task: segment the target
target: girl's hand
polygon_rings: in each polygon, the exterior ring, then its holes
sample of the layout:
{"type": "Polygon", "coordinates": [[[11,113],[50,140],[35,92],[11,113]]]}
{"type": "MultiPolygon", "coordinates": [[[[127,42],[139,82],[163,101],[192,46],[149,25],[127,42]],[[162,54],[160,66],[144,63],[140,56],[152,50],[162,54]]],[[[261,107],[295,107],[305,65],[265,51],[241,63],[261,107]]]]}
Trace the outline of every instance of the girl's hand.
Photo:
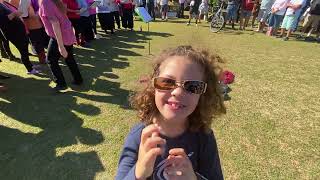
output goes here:
{"type": "Polygon", "coordinates": [[[62,46],[60,47],[59,45],[59,51],[63,58],[67,58],[68,54],[68,53],[65,48],[66,47],[62,46]]]}
{"type": "Polygon", "coordinates": [[[163,154],[164,150],[163,146],[165,145],[166,141],[160,137],[159,138],[160,127],[154,124],[152,124],[143,129],[141,136],[141,140],[139,148],[138,160],[137,160],[135,172],[136,179],[145,179],[150,176],[152,175],[155,161],[157,156],[163,154]]]}
{"type": "Polygon", "coordinates": [[[165,175],[169,180],[196,180],[197,178],[195,174],[193,169],[192,164],[185,152],[184,149],[180,148],[174,148],[169,151],[169,156],[168,156],[166,164],[167,166],[164,171],[165,175]]]}

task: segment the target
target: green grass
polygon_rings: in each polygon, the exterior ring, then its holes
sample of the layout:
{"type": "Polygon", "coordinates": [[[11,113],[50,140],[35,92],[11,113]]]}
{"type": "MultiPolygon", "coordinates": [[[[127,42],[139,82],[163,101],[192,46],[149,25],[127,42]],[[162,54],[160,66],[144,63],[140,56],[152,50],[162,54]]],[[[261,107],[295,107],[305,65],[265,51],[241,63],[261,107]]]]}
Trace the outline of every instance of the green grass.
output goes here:
{"type": "MultiPolygon", "coordinates": [[[[81,88],[71,87],[66,93],[57,95],[50,91],[50,73],[46,66],[41,76],[26,75],[23,64],[3,60],[0,67],[1,72],[13,77],[5,82],[9,88],[8,92],[0,94],[0,179],[109,179],[113,179],[122,145],[129,130],[137,122],[136,113],[129,108],[127,98],[138,86],[139,75],[147,74],[152,57],[165,48],[185,44],[203,47],[218,53],[226,59],[225,68],[234,71],[236,75],[236,81],[232,84],[231,101],[225,102],[228,110],[226,115],[216,120],[213,125],[218,143],[224,175],[228,179],[320,179],[320,85],[319,81],[320,73],[320,44],[300,42],[294,40],[286,42],[249,31],[223,31],[217,34],[210,33],[206,24],[201,24],[198,28],[194,26],[187,27],[184,21],[170,22],[150,23],[150,32],[145,32],[147,26],[142,24],[144,32],[117,32],[115,36],[108,36],[93,43],[93,49],[76,49],[75,53],[86,84],[81,88]],[[152,55],[148,55],[148,42],[151,38],[151,51],[152,55]]],[[[68,69],[64,65],[63,69],[68,83],[72,80],[68,69]]],[[[140,26],[141,22],[136,22],[136,30],[140,26]]],[[[37,62],[33,56],[33,61],[37,62]]]]}

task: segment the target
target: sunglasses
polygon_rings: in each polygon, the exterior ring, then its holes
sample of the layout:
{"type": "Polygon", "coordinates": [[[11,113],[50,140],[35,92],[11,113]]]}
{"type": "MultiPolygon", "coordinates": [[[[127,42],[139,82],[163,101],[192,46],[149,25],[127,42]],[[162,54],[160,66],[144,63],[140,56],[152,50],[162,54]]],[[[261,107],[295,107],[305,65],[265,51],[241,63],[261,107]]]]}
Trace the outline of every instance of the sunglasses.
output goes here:
{"type": "Polygon", "coordinates": [[[193,80],[177,81],[173,79],[162,77],[157,77],[153,78],[153,87],[159,90],[172,90],[178,87],[182,87],[186,92],[194,94],[202,94],[206,92],[207,85],[208,84],[202,81],[193,80]]]}

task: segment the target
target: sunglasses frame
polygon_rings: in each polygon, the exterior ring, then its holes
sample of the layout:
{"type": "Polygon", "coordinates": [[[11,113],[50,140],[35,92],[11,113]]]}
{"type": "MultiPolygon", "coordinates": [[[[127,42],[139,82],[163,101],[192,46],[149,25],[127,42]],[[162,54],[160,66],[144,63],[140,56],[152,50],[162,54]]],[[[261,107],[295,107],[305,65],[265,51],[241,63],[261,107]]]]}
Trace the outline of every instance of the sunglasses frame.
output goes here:
{"type": "Polygon", "coordinates": [[[172,90],[178,88],[176,87],[180,87],[184,89],[184,91],[188,92],[187,93],[193,94],[197,94],[199,93],[194,93],[190,92],[187,90],[186,90],[184,86],[185,82],[191,81],[195,81],[204,83],[204,88],[202,92],[198,94],[200,94],[200,95],[205,93],[207,89],[207,83],[203,81],[197,80],[189,80],[177,81],[171,78],[163,77],[156,77],[152,78],[152,85],[155,89],[159,89],[155,87],[155,79],[158,78],[164,78],[169,79],[175,81],[175,87],[171,89],[167,90],[160,89],[158,90],[167,91],[172,90]]]}

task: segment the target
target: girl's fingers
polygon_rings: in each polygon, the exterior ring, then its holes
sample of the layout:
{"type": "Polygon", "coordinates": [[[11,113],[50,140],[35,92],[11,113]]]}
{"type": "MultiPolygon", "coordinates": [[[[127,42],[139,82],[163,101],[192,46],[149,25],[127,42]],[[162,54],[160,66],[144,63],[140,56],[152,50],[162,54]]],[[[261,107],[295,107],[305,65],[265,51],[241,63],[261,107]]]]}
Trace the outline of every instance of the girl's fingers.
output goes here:
{"type": "Polygon", "coordinates": [[[141,143],[144,144],[148,138],[152,136],[153,133],[159,133],[159,127],[156,126],[152,124],[153,125],[150,125],[146,127],[142,130],[141,139],[141,143]]]}
{"type": "Polygon", "coordinates": [[[159,146],[159,148],[163,147],[164,144],[166,144],[166,140],[161,138],[162,137],[150,137],[152,138],[148,138],[143,145],[143,148],[144,146],[146,152],[148,152],[150,149],[155,148],[159,146]]]}
{"type": "Polygon", "coordinates": [[[175,149],[171,149],[169,152],[169,155],[176,156],[182,156],[186,158],[188,158],[188,157],[185,152],[183,148],[173,148],[175,149]]]}
{"type": "Polygon", "coordinates": [[[154,148],[150,149],[146,154],[145,153],[144,160],[147,164],[148,165],[152,165],[152,167],[154,163],[157,156],[162,154],[164,151],[164,150],[158,147],[156,148],[154,148]]]}
{"type": "Polygon", "coordinates": [[[166,161],[166,166],[170,167],[183,168],[184,168],[184,167],[187,163],[189,160],[182,156],[169,156],[166,161]]]}

